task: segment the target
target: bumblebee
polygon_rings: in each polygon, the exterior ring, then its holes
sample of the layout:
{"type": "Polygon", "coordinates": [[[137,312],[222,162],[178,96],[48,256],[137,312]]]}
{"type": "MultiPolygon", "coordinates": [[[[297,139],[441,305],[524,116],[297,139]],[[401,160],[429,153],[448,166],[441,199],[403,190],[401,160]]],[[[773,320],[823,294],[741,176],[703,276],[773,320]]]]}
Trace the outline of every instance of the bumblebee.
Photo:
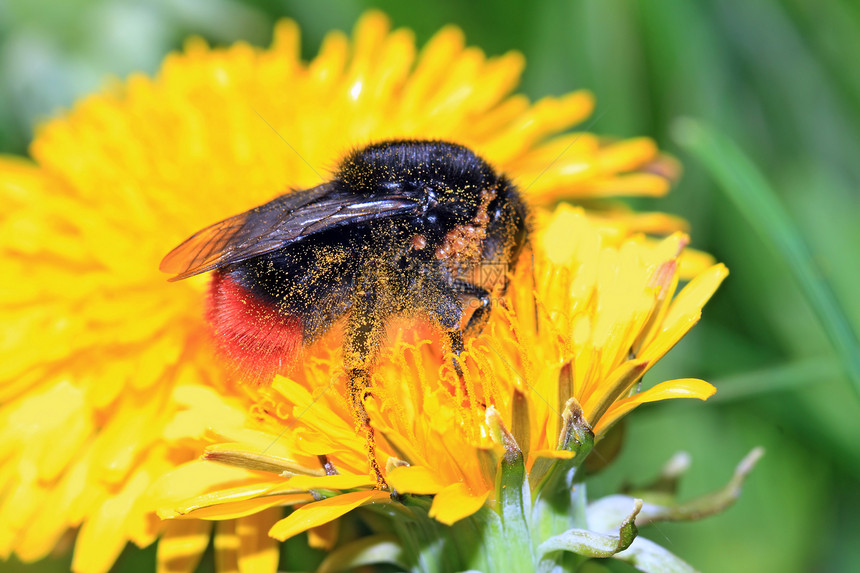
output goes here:
{"type": "Polygon", "coordinates": [[[478,332],[489,318],[492,296],[505,290],[507,272],[512,270],[526,239],[527,208],[510,180],[465,146],[442,141],[391,139],[353,151],[342,160],[332,180],[309,189],[288,192],[267,203],[207,227],[188,238],[163,258],[161,270],[175,275],[171,282],[213,270],[207,311],[214,338],[223,355],[247,379],[265,383],[295,362],[302,347],[323,336],[337,320],[345,319],[343,355],[353,413],[366,434],[370,462],[381,488],[385,484],[374,455],[373,432],[363,403],[369,390],[369,372],[389,319],[398,316],[422,316],[446,333],[450,350],[457,355],[463,350],[463,336],[478,332]]]}

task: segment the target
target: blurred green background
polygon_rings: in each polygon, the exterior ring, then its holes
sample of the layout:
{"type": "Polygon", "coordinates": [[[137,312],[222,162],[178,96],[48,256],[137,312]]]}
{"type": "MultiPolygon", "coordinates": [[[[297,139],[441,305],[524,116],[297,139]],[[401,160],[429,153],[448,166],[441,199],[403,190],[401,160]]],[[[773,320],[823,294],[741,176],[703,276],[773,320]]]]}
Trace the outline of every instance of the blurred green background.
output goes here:
{"type": "MultiPolygon", "coordinates": [[[[855,334],[860,328],[860,224],[860,4],[853,0],[706,0],[595,0],[520,2],[511,0],[425,3],[335,1],[191,0],[3,0],[0,4],[0,153],[24,154],[36,122],[103,84],[106,75],[124,76],[133,71],[155,73],[163,56],[195,33],[218,45],[241,39],[266,47],[275,19],[292,16],[302,26],[305,57],[312,57],[328,29],[349,30],[365,8],[380,7],[396,24],[414,29],[421,44],[444,23],[462,26],[470,43],[496,55],[512,49],[524,52],[528,63],[521,89],[533,98],[587,87],[597,94],[599,119],[590,130],[618,136],[649,135],[682,160],[686,173],[669,198],[636,202],[637,207],[678,213],[692,222],[694,246],[709,251],[730,267],[732,275],[705,310],[704,319],[649,378],[703,377],[715,383],[719,393],[708,403],[663,403],[643,408],[629,419],[625,447],[614,466],[590,480],[593,493],[611,493],[621,482],[646,483],[675,450],[690,451],[694,463],[681,489],[686,499],[723,485],[738,460],[756,444],[766,446],[767,454],[751,477],[739,502],[724,514],[696,523],[660,525],[642,533],[707,572],[850,571],[860,565],[860,407],[855,334]],[[699,120],[723,132],[765,177],[763,186],[724,144],[683,137],[683,117],[699,120]],[[719,183],[714,166],[724,171],[719,183]]],[[[152,570],[152,550],[129,549],[116,570],[152,570]]],[[[69,561],[60,558],[29,567],[0,562],[0,570],[63,570],[69,561]]],[[[626,565],[604,564],[610,570],[625,571],[626,565]]]]}

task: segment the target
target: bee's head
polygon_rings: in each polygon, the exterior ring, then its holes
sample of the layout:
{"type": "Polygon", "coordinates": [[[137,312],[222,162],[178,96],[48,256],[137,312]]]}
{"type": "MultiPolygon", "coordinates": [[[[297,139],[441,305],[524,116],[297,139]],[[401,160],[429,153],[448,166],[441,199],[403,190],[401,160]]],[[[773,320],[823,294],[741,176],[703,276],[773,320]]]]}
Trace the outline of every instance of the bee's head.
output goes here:
{"type": "Polygon", "coordinates": [[[409,231],[418,234],[437,250],[437,256],[443,258],[457,250],[466,236],[482,243],[482,256],[489,260],[508,258],[522,246],[526,229],[526,209],[515,186],[502,174],[498,173],[485,161],[469,149],[457,144],[442,141],[392,140],[377,143],[355,151],[344,159],[336,176],[343,192],[374,195],[384,197],[407,197],[421,203],[421,213],[413,221],[409,231]]]}
{"type": "Polygon", "coordinates": [[[449,142],[425,140],[392,140],[381,142],[356,150],[344,159],[335,177],[346,190],[356,193],[379,194],[407,194],[426,200],[429,207],[438,206],[443,209],[470,210],[480,204],[482,192],[496,187],[499,182],[499,177],[491,166],[466,147],[449,142]]]}

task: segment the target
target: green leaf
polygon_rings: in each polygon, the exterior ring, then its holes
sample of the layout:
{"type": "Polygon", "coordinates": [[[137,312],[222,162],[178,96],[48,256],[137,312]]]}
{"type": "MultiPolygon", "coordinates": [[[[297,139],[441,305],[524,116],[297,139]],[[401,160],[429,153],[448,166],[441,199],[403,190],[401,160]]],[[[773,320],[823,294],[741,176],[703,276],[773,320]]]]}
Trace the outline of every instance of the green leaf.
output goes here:
{"type": "Polygon", "coordinates": [[[583,556],[601,558],[610,557],[630,546],[637,534],[635,519],[642,507],[642,500],[634,500],[634,509],[620,525],[618,535],[609,535],[583,529],[572,529],[548,539],[538,547],[538,553],[542,556],[555,551],[569,551],[583,556]]]}
{"type": "MultiPolygon", "coordinates": [[[[687,521],[696,520],[722,512],[739,498],[744,480],[764,453],[763,448],[755,448],[738,464],[732,477],[726,485],[721,489],[683,504],[663,505],[644,503],[638,518],[638,526],[661,521],[687,521]]],[[[635,499],[622,495],[610,495],[594,502],[588,506],[588,525],[598,531],[609,531],[635,499]]]]}
{"type": "Polygon", "coordinates": [[[677,452],[665,463],[658,476],[655,480],[641,487],[635,489],[653,494],[661,495],[668,498],[674,499],[677,492],[681,478],[685,475],[691,464],[691,456],[686,452],[677,452]]]}
{"type": "Polygon", "coordinates": [[[406,569],[407,567],[403,558],[403,550],[395,535],[385,534],[361,538],[336,549],[321,563],[318,569],[318,573],[334,573],[347,570],[366,565],[388,563],[406,569]]]}
{"type": "Polygon", "coordinates": [[[841,373],[840,363],[830,358],[811,358],[776,365],[752,371],[747,371],[709,380],[720,390],[710,399],[710,403],[724,403],[741,400],[746,400],[763,394],[777,392],[801,386],[816,378],[827,379],[836,376],[841,373]]]}
{"type": "Polygon", "coordinates": [[[811,252],[800,231],[783,207],[769,183],[748,157],[728,138],[712,127],[691,119],[683,119],[676,122],[674,132],[676,141],[701,161],[719,183],[724,191],[750,223],[785,260],[840,358],[846,372],[853,384],[856,393],[860,398],[860,343],[831,287],[814,261],[811,252]]]}
{"type": "Polygon", "coordinates": [[[694,568],[664,548],[645,538],[639,537],[625,550],[614,555],[613,558],[629,563],[639,570],[648,573],[697,573],[694,568]]]}

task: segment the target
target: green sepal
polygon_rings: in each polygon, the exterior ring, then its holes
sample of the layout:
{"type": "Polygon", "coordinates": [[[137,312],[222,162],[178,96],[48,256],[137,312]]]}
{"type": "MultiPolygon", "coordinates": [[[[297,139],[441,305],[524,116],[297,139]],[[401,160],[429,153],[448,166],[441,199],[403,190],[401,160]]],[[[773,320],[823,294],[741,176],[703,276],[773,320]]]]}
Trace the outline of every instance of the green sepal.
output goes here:
{"type": "Polygon", "coordinates": [[[529,479],[534,495],[538,495],[549,486],[551,490],[569,491],[573,484],[573,471],[581,465],[594,446],[594,434],[590,424],[584,417],[581,407],[575,398],[570,398],[565,405],[562,415],[562,426],[559,436],[556,449],[574,452],[574,457],[567,460],[556,460],[544,458],[538,459],[534,464],[529,479]],[[557,480],[564,480],[564,485],[553,483],[557,480]]]}
{"type": "Polygon", "coordinates": [[[510,571],[534,571],[533,549],[529,527],[529,521],[531,514],[531,498],[523,454],[514,437],[503,424],[495,409],[491,407],[487,411],[487,421],[499,435],[504,451],[496,477],[496,511],[501,518],[501,535],[510,561],[507,568],[510,571]]]}
{"type": "Polygon", "coordinates": [[[635,519],[642,507],[642,500],[634,500],[634,510],[622,522],[618,531],[618,535],[610,535],[584,529],[571,529],[559,535],[549,538],[538,547],[538,552],[541,558],[554,551],[567,551],[588,557],[601,558],[612,557],[617,553],[628,548],[636,537],[638,530],[635,523],[635,519]]]}

